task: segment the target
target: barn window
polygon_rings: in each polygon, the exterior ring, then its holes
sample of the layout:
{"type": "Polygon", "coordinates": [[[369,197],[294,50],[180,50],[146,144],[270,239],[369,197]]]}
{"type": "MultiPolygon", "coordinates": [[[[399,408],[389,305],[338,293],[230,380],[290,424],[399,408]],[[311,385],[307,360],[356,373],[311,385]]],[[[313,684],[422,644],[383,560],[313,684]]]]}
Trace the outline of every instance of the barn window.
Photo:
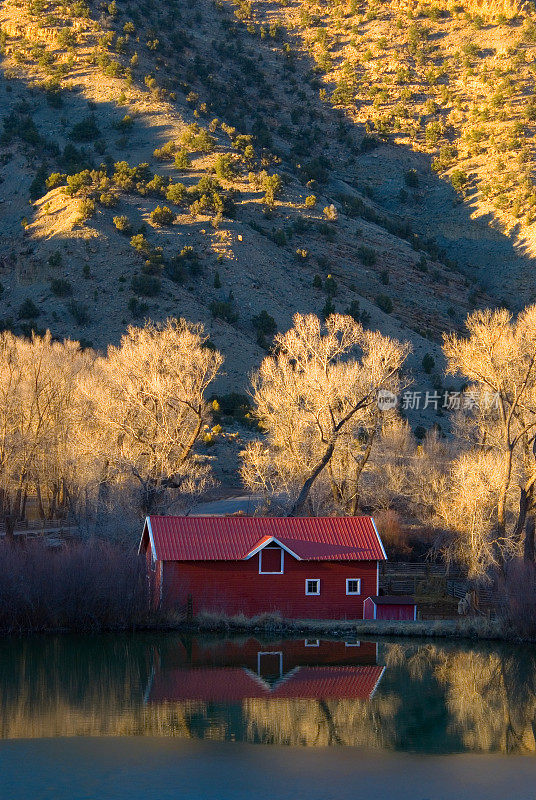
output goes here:
{"type": "Polygon", "coordinates": [[[320,579],[306,579],[305,584],[305,595],[320,595],[320,579]]]}
{"type": "Polygon", "coordinates": [[[283,574],[284,570],[284,553],[283,549],[275,545],[268,545],[259,552],[259,574],[283,574]]]}
{"type": "Polygon", "coordinates": [[[353,579],[346,579],[346,595],[357,595],[361,594],[361,581],[358,577],[353,579]]]}
{"type": "Polygon", "coordinates": [[[305,639],[304,642],[304,646],[307,647],[319,647],[320,643],[319,639],[305,639]]]}

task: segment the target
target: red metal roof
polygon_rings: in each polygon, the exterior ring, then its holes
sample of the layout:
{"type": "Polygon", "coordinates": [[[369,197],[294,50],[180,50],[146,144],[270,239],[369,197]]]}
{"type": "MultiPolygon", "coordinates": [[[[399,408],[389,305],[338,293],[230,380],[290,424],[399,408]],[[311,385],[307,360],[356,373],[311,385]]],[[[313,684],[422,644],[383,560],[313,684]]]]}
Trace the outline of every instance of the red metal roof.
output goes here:
{"type": "Polygon", "coordinates": [[[373,596],[366,598],[371,600],[377,605],[415,605],[416,603],[415,599],[411,596],[402,596],[392,595],[390,596],[381,595],[377,596],[373,596]]]}
{"type": "Polygon", "coordinates": [[[201,700],[209,702],[236,702],[253,698],[273,699],[294,698],[337,699],[347,698],[367,700],[372,696],[383,674],[384,667],[375,665],[336,667],[329,666],[307,667],[298,667],[271,686],[255,674],[244,668],[224,668],[178,669],[156,675],[148,694],[148,703],[176,702],[187,700],[201,700]]]}
{"type": "Polygon", "coordinates": [[[288,518],[264,517],[204,517],[152,516],[147,519],[147,527],[156,560],[170,561],[243,560],[267,544],[274,538],[301,560],[383,560],[387,557],[371,517],[310,517],[288,518]]]}

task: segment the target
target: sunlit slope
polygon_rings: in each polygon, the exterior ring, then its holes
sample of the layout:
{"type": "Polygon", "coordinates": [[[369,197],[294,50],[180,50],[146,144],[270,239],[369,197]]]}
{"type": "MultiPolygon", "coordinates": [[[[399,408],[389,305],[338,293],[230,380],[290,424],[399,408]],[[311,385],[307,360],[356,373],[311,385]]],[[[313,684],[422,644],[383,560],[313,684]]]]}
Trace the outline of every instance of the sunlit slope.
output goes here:
{"type": "MultiPolygon", "coordinates": [[[[42,2],[4,4],[0,13],[3,49],[0,107],[5,109],[1,147],[2,279],[2,324],[19,332],[49,327],[56,336],[70,335],[98,346],[117,340],[129,321],[178,315],[207,322],[213,341],[227,356],[225,381],[233,389],[244,384],[248,370],[259,362],[275,327],[286,327],[294,311],[349,311],[365,323],[415,343],[412,367],[418,372],[425,351],[435,354],[442,331],[459,327],[472,305],[491,302],[474,278],[466,276],[436,240],[429,219],[419,219],[419,187],[429,181],[444,186],[433,173],[412,174],[402,155],[412,151],[380,144],[379,129],[367,134],[363,121],[333,107],[313,56],[296,45],[296,35],[282,26],[293,6],[165,3],[56,4],[42,2]],[[379,165],[407,200],[394,205],[385,194],[390,182],[376,175],[379,165]]],[[[454,190],[449,187],[442,218],[452,215],[454,190]]]]}

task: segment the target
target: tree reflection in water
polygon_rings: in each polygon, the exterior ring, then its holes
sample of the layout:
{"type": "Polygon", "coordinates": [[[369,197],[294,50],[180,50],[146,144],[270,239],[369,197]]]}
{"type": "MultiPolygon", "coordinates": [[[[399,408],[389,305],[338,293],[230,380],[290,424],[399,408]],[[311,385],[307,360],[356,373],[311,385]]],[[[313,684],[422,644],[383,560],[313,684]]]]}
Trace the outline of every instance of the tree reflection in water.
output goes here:
{"type": "Polygon", "coordinates": [[[1,738],[89,735],[154,735],[309,746],[338,745],[429,752],[483,751],[488,752],[523,753],[535,751],[536,711],[536,656],[530,648],[482,645],[381,642],[333,642],[310,640],[264,641],[251,638],[229,640],[192,638],[175,634],[138,634],[118,636],[41,638],[5,640],[0,644],[0,734],[1,738]]]}

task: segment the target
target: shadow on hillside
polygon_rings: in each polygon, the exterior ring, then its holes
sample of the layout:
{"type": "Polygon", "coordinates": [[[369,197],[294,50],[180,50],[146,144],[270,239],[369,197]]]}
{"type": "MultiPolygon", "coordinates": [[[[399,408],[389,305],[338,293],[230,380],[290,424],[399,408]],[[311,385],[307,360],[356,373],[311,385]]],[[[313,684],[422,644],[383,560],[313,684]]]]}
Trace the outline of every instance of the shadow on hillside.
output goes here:
{"type": "MultiPolygon", "coordinates": [[[[365,134],[364,127],[351,121],[342,109],[336,109],[320,101],[318,88],[324,86],[331,92],[335,86],[319,81],[315,73],[315,63],[309,55],[301,50],[293,73],[284,62],[281,72],[289,81],[300,75],[300,90],[307,95],[299,103],[303,125],[314,124],[314,119],[324,116],[333,133],[327,149],[336,150],[348,131],[352,142],[351,149],[355,154],[349,169],[335,164],[330,183],[334,183],[333,178],[340,179],[362,195],[371,195],[370,204],[402,220],[409,220],[414,231],[424,240],[435,243],[442,257],[456,263],[459,269],[500,301],[506,301],[514,310],[536,296],[535,261],[524,241],[516,241],[516,229],[509,237],[500,231],[497,221],[491,214],[475,217],[476,208],[470,201],[462,202],[447,180],[441,180],[431,168],[432,157],[386,141],[377,149],[360,154],[359,147],[365,134]],[[401,192],[407,192],[403,173],[415,168],[419,176],[419,190],[413,194],[410,190],[408,202],[400,200],[401,192]],[[413,195],[420,195],[420,203],[415,202],[413,195]]],[[[253,45],[258,53],[267,51],[271,54],[270,43],[252,39],[246,32],[246,24],[234,20],[234,24],[253,45]]],[[[243,99],[238,97],[237,116],[251,117],[252,109],[245,107],[243,99]]],[[[262,7],[269,13],[277,12],[278,6],[270,2],[262,7]]]]}

